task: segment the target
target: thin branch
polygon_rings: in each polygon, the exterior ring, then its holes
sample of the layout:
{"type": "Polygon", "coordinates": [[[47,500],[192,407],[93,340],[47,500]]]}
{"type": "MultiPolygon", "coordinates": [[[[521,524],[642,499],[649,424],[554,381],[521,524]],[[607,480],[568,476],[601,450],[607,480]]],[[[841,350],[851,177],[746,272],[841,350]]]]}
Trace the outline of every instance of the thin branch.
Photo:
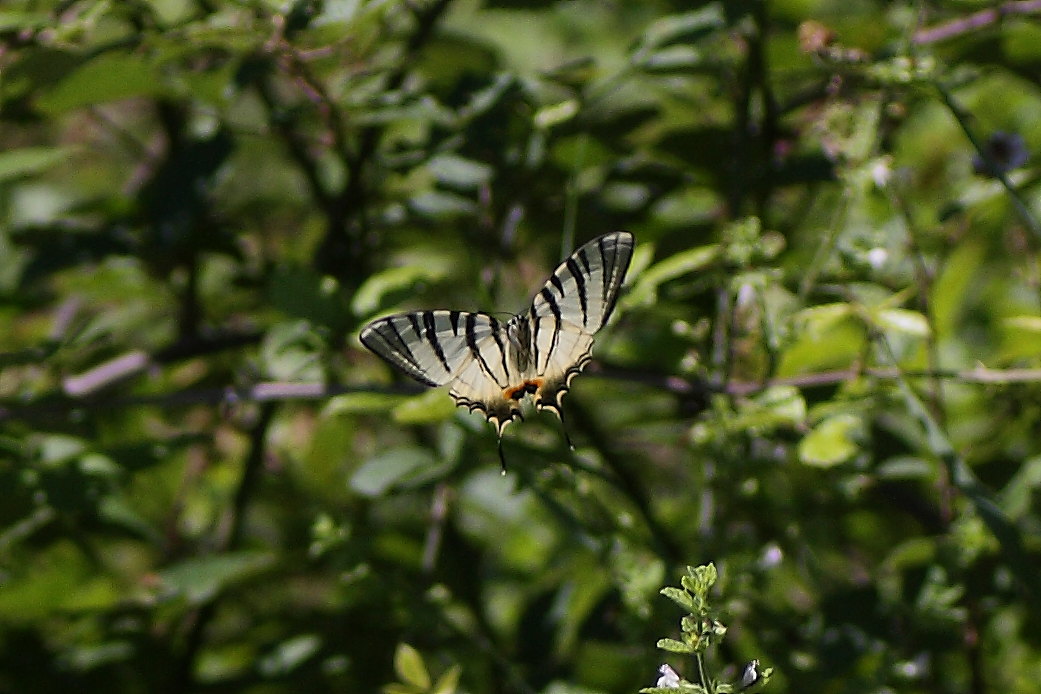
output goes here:
{"type": "MultiPolygon", "coordinates": [[[[80,410],[111,411],[144,406],[167,408],[200,405],[283,402],[325,399],[340,395],[363,393],[406,396],[423,393],[424,387],[405,382],[394,385],[327,385],[323,383],[263,382],[251,386],[197,389],[142,395],[113,396],[103,395],[81,398],[56,395],[25,405],[0,404],[0,422],[62,416],[80,410]]],[[[857,368],[813,373],[756,381],[730,381],[723,385],[702,379],[602,366],[594,362],[586,372],[655,388],[686,398],[699,398],[708,393],[724,393],[736,396],[747,396],[780,386],[803,388],[826,387],[865,377],[887,381],[897,381],[902,378],[921,379],[938,379],[965,384],[1004,386],[1020,383],[1041,383],[1041,369],[992,369],[982,366],[969,369],[946,369],[901,371],[894,368],[857,368]]]]}
{"type": "Polygon", "coordinates": [[[916,32],[913,39],[914,43],[919,45],[939,42],[982,29],[987,26],[999,23],[1007,16],[1041,13],[1041,0],[1020,0],[1008,2],[930,27],[923,28],[916,32]]]}
{"type": "MultiPolygon", "coordinates": [[[[621,455],[610,445],[597,446],[607,468],[611,471],[615,487],[625,495],[641,517],[661,557],[671,565],[678,565],[683,554],[677,542],[654,515],[650,498],[643,488],[641,480],[630,468],[629,460],[625,456],[621,455]]],[[[583,430],[588,431],[595,441],[608,441],[612,438],[579,403],[573,401],[569,408],[569,415],[583,430]]]]}
{"type": "Polygon", "coordinates": [[[1035,216],[1019,192],[1012,184],[1005,171],[998,166],[970,125],[971,117],[955,99],[952,93],[944,85],[937,83],[936,87],[949,110],[952,114],[976,151],[988,173],[1001,183],[1008,194],[1015,210],[1031,232],[1035,240],[1041,240],[1041,224],[1035,216]]]}

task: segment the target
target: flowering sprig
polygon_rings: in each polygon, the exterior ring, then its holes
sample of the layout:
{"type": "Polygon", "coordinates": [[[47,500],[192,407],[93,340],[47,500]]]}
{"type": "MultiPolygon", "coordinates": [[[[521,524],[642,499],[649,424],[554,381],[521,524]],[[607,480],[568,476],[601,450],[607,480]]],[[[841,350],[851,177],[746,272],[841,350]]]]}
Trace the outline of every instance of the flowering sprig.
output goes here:
{"type": "Polygon", "coordinates": [[[671,666],[664,664],[659,667],[659,677],[654,687],[640,689],[640,694],[725,694],[742,691],[759,684],[765,684],[772,672],[772,668],[760,669],[758,660],[752,660],[743,668],[741,680],[735,684],[718,681],[706,675],[704,655],[708,648],[723,638],[727,630],[726,626],[714,616],[709,601],[709,592],[719,576],[713,563],[687,568],[687,574],[681,578],[681,587],[666,587],[659,591],[689,613],[681,619],[681,639],[664,638],[657,641],[657,647],[668,652],[693,655],[697,666],[699,683],[691,682],[682,678],[671,666]]]}

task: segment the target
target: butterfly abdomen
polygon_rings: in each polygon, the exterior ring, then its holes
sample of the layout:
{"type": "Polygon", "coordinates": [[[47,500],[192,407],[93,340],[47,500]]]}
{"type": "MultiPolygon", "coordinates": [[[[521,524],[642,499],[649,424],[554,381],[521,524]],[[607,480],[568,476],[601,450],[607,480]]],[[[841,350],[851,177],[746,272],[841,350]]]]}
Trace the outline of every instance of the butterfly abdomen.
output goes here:
{"type": "Polygon", "coordinates": [[[527,380],[520,385],[504,389],[503,394],[507,400],[521,400],[524,396],[529,394],[533,395],[537,393],[543,385],[543,379],[536,378],[527,380]]]}

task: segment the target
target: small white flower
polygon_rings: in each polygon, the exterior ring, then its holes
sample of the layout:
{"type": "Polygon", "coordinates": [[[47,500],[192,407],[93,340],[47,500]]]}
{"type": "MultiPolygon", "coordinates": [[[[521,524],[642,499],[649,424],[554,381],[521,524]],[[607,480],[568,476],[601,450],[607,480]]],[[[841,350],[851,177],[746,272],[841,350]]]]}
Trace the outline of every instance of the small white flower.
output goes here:
{"type": "Polygon", "coordinates": [[[680,683],[680,678],[677,672],[667,664],[662,664],[659,668],[660,677],[657,681],[656,686],[661,688],[678,687],[680,683]]]}
{"type": "Polygon", "coordinates": [[[750,687],[760,679],[759,663],[758,659],[754,659],[745,666],[740,683],[741,689],[746,689],[750,687]]]}
{"type": "Polygon", "coordinates": [[[867,260],[873,269],[878,270],[884,265],[888,258],[889,253],[887,249],[879,247],[871,248],[867,253],[867,260]]]}
{"type": "Polygon", "coordinates": [[[871,177],[876,187],[883,188],[888,184],[892,177],[892,172],[891,162],[888,157],[882,157],[877,159],[871,168],[871,177]]]}

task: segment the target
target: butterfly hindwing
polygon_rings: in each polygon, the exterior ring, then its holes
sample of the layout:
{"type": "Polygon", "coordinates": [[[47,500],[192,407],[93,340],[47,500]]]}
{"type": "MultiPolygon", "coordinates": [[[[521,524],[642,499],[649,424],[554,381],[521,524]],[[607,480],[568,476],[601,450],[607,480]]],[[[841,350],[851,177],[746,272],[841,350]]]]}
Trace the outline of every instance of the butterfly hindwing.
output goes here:
{"type": "Polygon", "coordinates": [[[392,315],[374,322],[361,331],[360,339],[365,346],[418,381],[433,386],[452,384],[451,394],[458,405],[483,412],[501,431],[519,409],[516,403],[508,403],[502,394],[518,376],[507,354],[508,347],[504,325],[488,314],[456,311],[436,310],[392,315]]]}

